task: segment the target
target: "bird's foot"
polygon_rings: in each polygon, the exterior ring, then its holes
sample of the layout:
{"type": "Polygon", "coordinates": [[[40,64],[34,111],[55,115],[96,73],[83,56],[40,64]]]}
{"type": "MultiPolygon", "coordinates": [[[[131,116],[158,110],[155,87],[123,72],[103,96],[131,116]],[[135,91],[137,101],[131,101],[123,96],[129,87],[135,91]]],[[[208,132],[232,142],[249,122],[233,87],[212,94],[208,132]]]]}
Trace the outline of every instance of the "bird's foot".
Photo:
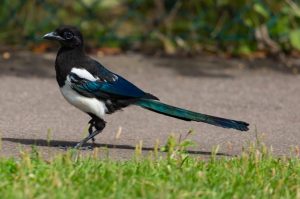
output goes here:
{"type": "Polygon", "coordinates": [[[66,151],[71,147],[68,146],[63,146],[59,145],[58,148],[66,151]]]}
{"type": "Polygon", "coordinates": [[[76,147],[78,148],[73,147],[77,150],[88,151],[93,151],[94,147],[92,146],[80,146],[82,147],[76,147]]]}
{"type": "Polygon", "coordinates": [[[79,142],[81,143],[79,143],[73,147],[73,149],[80,150],[93,150],[94,148],[94,142],[92,145],[84,146],[83,147],[83,143],[79,142]]]}
{"type": "Polygon", "coordinates": [[[80,146],[76,147],[77,145],[75,147],[65,146],[58,146],[58,148],[66,151],[70,149],[73,149],[85,151],[92,151],[94,148],[95,147],[90,145],[88,146],[80,146]]]}

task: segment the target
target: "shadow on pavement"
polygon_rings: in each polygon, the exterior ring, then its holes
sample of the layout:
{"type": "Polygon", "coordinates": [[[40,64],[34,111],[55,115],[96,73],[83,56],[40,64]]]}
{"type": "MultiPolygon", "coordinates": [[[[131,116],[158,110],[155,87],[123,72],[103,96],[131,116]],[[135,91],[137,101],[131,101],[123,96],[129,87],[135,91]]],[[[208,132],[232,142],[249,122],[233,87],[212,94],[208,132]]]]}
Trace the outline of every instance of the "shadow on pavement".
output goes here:
{"type": "Polygon", "coordinates": [[[156,67],[161,67],[171,69],[177,72],[179,75],[191,77],[198,77],[219,78],[231,79],[235,77],[231,74],[225,71],[227,69],[233,68],[233,67],[229,61],[220,60],[217,58],[212,59],[212,58],[208,59],[202,58],[204,59],[190,59],[186,58],[184,59],[172,58],[174,59],[168,58],[160,58],[162,59],[157,59],[155,60],[153,65],[156,67]]]}
{"type": "MultiPolygon", "coordinates": [[[[11,138],[2,138],[2,141],[6,141],[28,145],[42,146],[49,147],[55,147],[59,148],[64,147],[74,147],[77,143],[78,142],[68,141],[54,140],[48,141],[44,139],[31,139],[11,138]]],[[[135,150],[136,148],[135,146],[118,144],[103,144],[97,143],[93,144],[89,143],[84,146],[97,147],[105,147],[114,149],[118,149],[135,150]]],[[[213,152],[205,151],[188,150],[187,152],[190,154],[209,155],[213,154],[211,153],[213,152]]],[[[154,151],[154,147],[143,147],[142,150],[145,151],[154,151]]],[[[220,156],[232,156],[232,155],[224,153],[218,153],[215,155],[220,156]]]]}
{"type": "Polygon", "coordinates": [[[259,59],[261,58],[253,59],[231,58],[224,58],[216,56],[200,56],[192,58],[165,58],[155,59],[152,61],[154,66],[159,67],[171,69],[181,75],[191,77],[200,77],[217,78],[230,79],[236,77],[229,70],[236,70],[245,69],[249,70],[264,69],[269,69],[269,70],[287,74],[292,74],[296,71],[300,71],[300,59],[292,58],[287,57],[282,60],[278,58],[267,58],[259,59]]]}
{"type": "Polygon", "coordinates": [[[55,54],[39,54],[28,52],[12,52],[11,58],[6,60],[0,58],[0,77],[3,76],[13,76],[25,78],[39,77],[40,78],[54,78],[55,76],[54,63],[55,58],[55,54]]]}

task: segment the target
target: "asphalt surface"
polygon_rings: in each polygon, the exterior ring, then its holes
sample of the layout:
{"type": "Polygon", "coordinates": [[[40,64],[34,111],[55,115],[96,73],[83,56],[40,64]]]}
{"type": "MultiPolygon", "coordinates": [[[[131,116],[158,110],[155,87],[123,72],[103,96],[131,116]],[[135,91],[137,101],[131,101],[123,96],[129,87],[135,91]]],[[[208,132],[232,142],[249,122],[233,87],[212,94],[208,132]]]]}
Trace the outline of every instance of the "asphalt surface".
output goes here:
{"type": "MultiPolygon", "coordinates": [[[[135,106],[129,107],[106,117],[107,126],[103,132],[96,137],[96,146],[107,146],[108,150],[100,149],[99,155],[120,159],[131,157],[137,144],[142,140],[145,153],[152,149],[157,141],[161,144],[165,143],[169,135],[173,134],[177,137],[184,135],[192,128],[195,132],[188,137],[198,145],[191,149],[194,154],[205,156],[211,152],[213,146],[220,146],[219,152],[230,155],[236,155],[241,153],[242,147],[256,140],[257,134],[264,143],[273,148],[274,153],[278,155],[290,154],[291,148],[299,146],[300,138],[300,76],[292,75],[268,69],[269,66],[277,63],[267,61],[255,62],[232,60],[212,57],[186,58],[160,58],[150,57],[134,54],[128,54],[115,56],[95,57],[113,71],[133,82],[139,87],[159,97],[161,101],[173,105],[208,114],[250,122],[250,129],[246,134],[235,130],[219,128],[204,123],[186,122],[160,115],[135,106]],[[262,69],[249,69],[259,65],[262,69]]],[[[74,146],[85,134],[89,117],[67,103],[60,94],[55,78],[54,67],[55,54],[34,54],[27,52],[12,53],[10,59],[0,59],[0,131],[2,139],[0,152],[0,156],[18,156],[21,149],[29,150],[31,145],[37,145],[43,156],[51,157],[55,154],[65,152],[60,146],[74,146]]]]}

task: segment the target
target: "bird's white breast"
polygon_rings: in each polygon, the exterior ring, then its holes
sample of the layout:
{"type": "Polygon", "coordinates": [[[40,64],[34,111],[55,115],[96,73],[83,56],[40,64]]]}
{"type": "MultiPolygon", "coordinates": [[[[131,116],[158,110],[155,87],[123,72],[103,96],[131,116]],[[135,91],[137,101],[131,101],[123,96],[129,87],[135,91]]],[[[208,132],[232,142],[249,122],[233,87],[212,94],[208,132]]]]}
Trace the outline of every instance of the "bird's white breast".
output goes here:
{"type": "MultiPolygon", "coordinates": [[[[64,86],[60,88],[60,90],[65,99],[71,104],[77,108],[87,113],[91,113],[95,115],[100,118],[103,118],[107,109],[104,102],[95,98],[91,98],[83,96],[78,93],[71,88],[71,84],[69,76],[68,75],[64,86]]],[[[89,76],[88,74],[90,74],[90,79],[94,77],[87,71],[81,72],[84,70],[80,69],[78,70],[81,70],[80,73],[76,73],[77,72],[76,70],[72,70],[72,72],[76,71],[75,74],[80,74],[81,77],[83,73],[85,76],[89,76]]]]}

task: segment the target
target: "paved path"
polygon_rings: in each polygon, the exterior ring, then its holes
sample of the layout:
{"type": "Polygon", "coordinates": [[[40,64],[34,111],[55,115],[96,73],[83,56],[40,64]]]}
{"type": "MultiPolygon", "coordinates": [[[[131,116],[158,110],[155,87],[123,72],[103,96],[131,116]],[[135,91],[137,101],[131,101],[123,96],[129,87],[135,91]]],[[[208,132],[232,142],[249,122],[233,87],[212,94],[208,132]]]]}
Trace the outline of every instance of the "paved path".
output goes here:
{"type": "MultiPolygon", "coordinates": [[[[174,105],[209,114],[246,121],[251,124],[249,133],[245,133],[219,128],[202,123],[186,122],[167,117],[133,106],[106,117],[107,127],[96,139],[98,146],[108,145],[109,156],[117,158],[126,158],[130,157],[136,144],[142,139],[146,151],[155,145],[156,140],[163,144],[171,133],[176,135],[185,134],[190,128],[196,132],[189,137],[199,145],[193,150],[200,154],[205,154],[210,152],[213,146],[220,145],[220,152],[231,154],[240,154],[243,145],[250,141],[255,141],[255,132],[262,136],[265,143],[272,146],[275,153],[281,155],[290,153],[291,146],[300,146],[300,76],[289,75],[267,69],[253,70],[246,67],[249,63],[233,60],[218,59],[211,57],[188,59],[153,58],[133,54],[99,58],[103,64],[133,82],[141,88],[160,97],[161,101],[174,105]],[[115,139],[119,128],[123,129],[120,138],[115,139]]],[[[0,60],[0,130],[2,138],[0,156],[17,156],[21,148],[29,149],[31,144],[37,144],[40,151],[47,156],[64,151],[57,146],[59,145],[72,146],[82,138],[89,118],[78,110],[69,105],[60,94],[54,76],[54,54],[37,55],[24,52],[12,54],[12,58],[8,60],[0,60]],[[49,135],[52,141],[47,143],[49,135]]],[[[262,61],[254,64],[269,65],[273,63],[262,61]]],[[[100,151],[100,156],[106,153],[100,151]]]]}

